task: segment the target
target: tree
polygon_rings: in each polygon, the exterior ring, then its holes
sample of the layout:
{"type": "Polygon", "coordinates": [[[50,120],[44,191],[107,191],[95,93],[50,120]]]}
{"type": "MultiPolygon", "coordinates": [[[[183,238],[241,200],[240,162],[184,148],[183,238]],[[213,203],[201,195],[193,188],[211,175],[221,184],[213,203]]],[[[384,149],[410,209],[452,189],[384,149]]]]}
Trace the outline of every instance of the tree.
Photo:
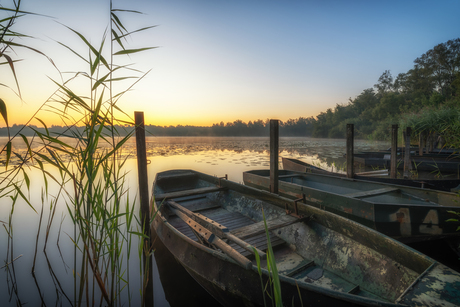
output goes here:
{"type": "Polygon", "coordinates": [[[434,84],[434,89],[441,93],[444,97],[450,97],[454,95],[454,88],[452,88],[452,84],[456,78],[460,70],[460,37],[437,45],[418,58],[414,62],[416,67],[424,70],[427,76],[431,79],[434,84]]]}
{"type": "Polygon", "coordinates": [[[393,78],[389,70],[385,70],[385,72],[379,77],[378,81],[379,82],[373,86],[377,89],[378,94],[382,95],[387,92],[393,90],[394,86],[393,82],[393,78]]]}

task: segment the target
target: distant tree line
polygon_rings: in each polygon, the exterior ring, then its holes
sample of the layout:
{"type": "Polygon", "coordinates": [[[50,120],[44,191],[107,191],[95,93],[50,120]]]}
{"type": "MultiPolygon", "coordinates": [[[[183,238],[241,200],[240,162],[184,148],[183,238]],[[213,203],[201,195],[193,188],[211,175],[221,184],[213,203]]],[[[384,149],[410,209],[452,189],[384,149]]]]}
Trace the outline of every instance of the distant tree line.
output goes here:
{"type": "MultiPolygon", "coordinates": [[[[385,70],[378,80],[374,87],[363,90],[356,98],[351,99],[345,104],[339,104],[320,113],[316,118],[310,117],[301,117],[280,122],[280,136],[306,136],[326,138],[342,138],[346,136],[346,123],[352,123],[355,127],[355,137],[360,138],[370,138],[378,140],[388,139],[390,124],[410,122],[416,124],[417,117],[424,118],[433,118],[436,122],[437,110],[441,108],[449,108],[460,111],[460,37],[437,45],[415,60],[413,68],[405,73],[400,73],[394,78],[389,70],[385,70]]],[[[188,126],[166,126],[146,125],[147,135],[164,136],[269,136],[269,119],[263,120],[259,119],[246,123],[240,120],[216,123],[210,127],[188,126]]],[[[47,129],[30,126],[23,129],[21,133],[25,135],[33,135],[34,129],[44,134],[47,129]]],[[[48,132],[70,135],[68,129],[60,126],[51,126],[48,132]]],[[[132,127],[116,126],[121,135],[131,132],[132,127]]],[[[11,136],[15,134],[24,126],[14,124],[10,129],[11,136]]],[[[7,128],[0,128],[0,136],[8,135],[7,128]]],[[[459,120],[455,123],[460,126],[459,120]]]]}
{"type": "MultiPolygon", "coordinates": [[[[145,127],[147,136],[269,136],[269,119],[264,121],[260,120],[250,121],[246,123],[240,120],[236,120],[233,122],[214,124],[210,127],[190,126],[184,126],[180,125],[174,126],[168,126],[146,125],[145,127]]],[[[284,122],[280,120],[280,136],[311,136],[314,129],[315,120],[313,117],[305,118],[301,117],[297,119],[290,119],[284,122]]],[[[37,131],[43,134],[49,133],[53,135],[61,134],[67,136],[72,136],[72,133],[77,131],[82,132],[83,127],[75,127],[69,128],[54,125],[46,129],[31,125],[26,127],[22,125],[13,125],[10,129],[10,134],[14,135],[19,132],[24,135],[31,136],[37,131]]],[[[133,127],[121,126],[115,126],[119,134],[123,136],[133,131],[133,127]]],[[[8,132],[6,128],[0,128],[0,136],[7,136],[8,132]]]]}
{"type": "Polygon", "coordinates": [[[414,113],[421,117],[428,117],[424,113],[434,114],[440,107],[459,109],[460,103],[460,38],[437,45],[418,58],[414,60],[414,67],[405,73],[400,73],[394,78],[388,69],[382,74],[373,88],[366,89],[354,99],[350,99],[346,105],[337,104],[334,110],[330,108],[318,115],[314,126],[313,137],[322,137],[341,138],[346,136],[346,123],[353,123],[355,127],[355,136],[363,138],[371,138],[381,140],[389,138],[389,127],[393,124],[407,122],[408,115],[413,119],[414,113]]]}

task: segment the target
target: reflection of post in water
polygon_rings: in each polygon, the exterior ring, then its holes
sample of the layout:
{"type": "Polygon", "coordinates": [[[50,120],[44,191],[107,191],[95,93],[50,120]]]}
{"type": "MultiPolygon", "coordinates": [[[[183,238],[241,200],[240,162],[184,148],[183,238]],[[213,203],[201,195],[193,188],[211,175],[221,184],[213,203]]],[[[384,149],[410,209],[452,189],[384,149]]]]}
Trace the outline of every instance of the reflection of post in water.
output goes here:
{"type": "Polygon", "coordinates": [[[143,278],[144,282],[143,287],[143,300],[144,306],[153,306],[154,302],[153,283],[152,279],[153,275],[151,266],[152,260],[151,252],[150,227],[149,221],[150,219],[148,191],[148,183],[147,166],[145,134],[144,117],[144,112],[135,112],[136,140],[136,146],[138,170],[139,193],[140,197],[141,215],[141,223],[144,235],[143,250],[143,278]]]}
{"type": "Polygon", "coordinates": [[[398,124],[393,124],[391,130],[391,146],[390,167],[390,178],[396,178],[397,176],[397,155],[398,135],[398,124]]]}
{"type": "Polygon", "coordinates": [[[347,136],[346,147],[347,167],[347,178],[353,178],[354,176],[354,125],[352,124],[347,124],[347,136]]]}
{"type": "MultiPolygon", "coordinates": [[[[198,284],[182,266],[178,263],[174,257],[159,239],[153,239],[153,253],[158,271],[159,276],[165,295],[165,297],[170,306],[174,307],[176,306],[180,307],[185,306],[191,307],[198,306],[221,306],[202,286],[198,284]],[[180,295],[178,295],[178,291],[180,291],[180,295]]],[[[152,230],[152,238],[157,238],[157,234],[152,230]]],[[[155,285],[155,291],[158,289],[155,285]]]]}
{"type": "Polygon", "coordinates": [[[277,194],[278,192],[278,174],[279,152],[279,120],[270,120],[270,192],[277,194]]]}
{"type": "MultiPolygon", "coordinates": [[[[10,301],[13,295],[14,294],[16,298],[18,306],[22,306],[19,296],[19,292],[18,287],[17,280],[14,267],[14,261],[21,257],[23,255],[21,255],[10,261],[7,255],[7,263],[4,266],[0,267],[0,269],[5,269],[7,276],[8,295],[10,299],[10,301]]],[[[8,244],[7,253],[8,256],[9,255],[10,249],[10,244],[8,244]]],[[[11,251],[12,253],[12,249],[11,247],[11,251]]]]}
{"type": "Polygon", "coordinates": [[[404,160],[404,175],[403,173],[404,178],[408,178],[410,175],[410,171],[412,170],[412,166],[410,158],[410,145],[411,131],[411,127],[406,127],[406,131],[404,132],[405,140],[404,160]]]}
{"type": "MultiPolygon", "coordinates": [[[[51,291],[56,293],[57,297],[54,301],[58,302],[62,300],[63,295],[70,305],[73,305],[71,300],[65,292],[58,277],[55,272],[52,265],[47,253],[47,245],[50,233],[51,228],[54,218],[57,206],[57,202],[52,202],[48,218],[48,223],[46,226],[46,232],[44,242],[43,251],[50,275],[54,285],[55,291],[51,291]]],[[[46,306],[42,292],[35,274],[35,267],[37,256],[38,245],[42,222],[44,207],[44,203],[42,200],[42,205],[36,239],[35,249],[32,270],[32,276],[35,284],[38,290],[42,305],[46,306]]],[[[59,228],[58,238],[56,244],[67,275],[66,264],[61,251],[59,244],[59,240],[60,236],[61,228],[59,228]]],[[[62,185],[57,197],[58,199],[62,189],[62,185]]],[[[51,285],[47,284],[45,288],[49,289],[51,285]]],[[[73,280],[76,286],[76,279],[73,280]]],[[[62,220],[61,225],[62,227],[62,220]]]]}

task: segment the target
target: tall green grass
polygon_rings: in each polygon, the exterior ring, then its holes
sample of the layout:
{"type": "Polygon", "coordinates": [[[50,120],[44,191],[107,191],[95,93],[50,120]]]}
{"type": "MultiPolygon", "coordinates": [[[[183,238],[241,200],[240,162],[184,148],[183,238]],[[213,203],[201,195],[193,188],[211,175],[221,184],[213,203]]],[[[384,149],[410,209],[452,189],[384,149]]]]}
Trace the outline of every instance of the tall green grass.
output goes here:
{"type": "Polygon", "coordinates": [[[283,307],[282,301],[281,284],[279,278],[276,262],[273,251],[270,238],[270,233],[267,224],[264,212],[262,208],[262,213],[264,224],[267,242],[267,261],[268,279],[266,284],[264,286],[260,257],[256,249],[253,247],[254,252],[261,283],[261,288],[263,292],[263,296],[264,306],[268,306],[268,302],[266,300],[265,295],[266,293],[271,300],[272,305],[283,307]]]}
{"type": "MultiPolygon", "coordinates": [[[[7,267],[14,259],[14,236],[13,217],[15,205],[21,198],[38,213],[28,194],[30,189],[29,168],[35,168],[43,174],[42,210],[40,214],[37,238],[38,243],[42,223],[44,202],[49,201],[50,214],[46,226],[45,242],[43,250],[46,256],[48,237],[51,227],[55,222],[54,215],[58,203],[65,202],[69,216],[74,225],[74,233],[68,237],[74,244],[73,276],[74,280],[73,295],[64,295],[73,306],[97,302],[101,305],[121,305],[121,295],[124,290],[130,292],[129,283],[131,250],[134,237],[142,237],[143,233],[135,197],[130,196],[125,165],[129,157],[120,155],[120,149],[134,133],[132,120],[120,120],[127,116],[118,104],[121,97],[148,74],[134,69],[128,64],[118,65],[116,59],[152,49],[153,47],[131,49],[127,47],[128,38],[134,34],[152,28],[147,27],[130,31],[123,22],[123,14],[142,14],[131,10],[114,9],[110,0],[108,27],[103,31],[99,45],[92,44],[89,39],[75,29],[66,27],[75,40],[72,44],[58,42],[76,60],[86,64],[87,70],[74,72],[64,81],[54,81],[56,90],[37,112],[35,117],[45,128],[45,134],[35,130],[36,135],[31,141],[22,135],[9,136],[7,143],[0,153],[4,155],[6,170],[0,173],[0,198],[10,200],[11,208],[8,222],[4,224],[8,237],[7,267]],[[59,116],[68,128],[60,135],[51,135],[40,115],[45,109],[59,116]],[[75,80],[84,79],[89,87],[84,95],[78,93],[71,87],[75,80]],[[27,149],[23,154],[12,150],[12,141],[16,137],[22,139],[27,149]],[[60,187],[58,194],[50,197],[48,189],[50,180],[60,187]],[[115,127],[121,124],[130,126],[125,137],[115,127]],[[18,161],[14,168],[8,167],[13,157],[18,161]],[[76,47],[85,46],[86,51],[79,53],[76,47]],[[54,167],[58,175],[49,170],[54,167]],[[78,126],[85,129],[73,129],[78,126]]],[[[13,31],[12,27],[18,19],[30,14],[20,10],[21,1],[13,2],[13,8],[0,7],[1,11],[11,14],[1,21],[0,36],[0,59],[4,59],[0,68],[6,67],[12,72],[15,87],[7,87],[20,95],[20,83],[15,71],[16,61],[7,53],[15,48],[27,48],[46,56],[36,49],[14,42],[18,38],[27,36],[13,31]]],[[[0,98],[0,114],[8,127],[8,104],[0,98]]],[[[38,248],[36,244],[32,273],[34,271],[38,248]]],[[[140,271],[140,280],[145,281],[144,272],[140,271]]],[[[14,265],[10,274],[14,275],[14,265]]],[[[144,285],[140,291],[143,296],[144,285]]],[[[19,304],[21,299],[16,295],[19,304]]]]}

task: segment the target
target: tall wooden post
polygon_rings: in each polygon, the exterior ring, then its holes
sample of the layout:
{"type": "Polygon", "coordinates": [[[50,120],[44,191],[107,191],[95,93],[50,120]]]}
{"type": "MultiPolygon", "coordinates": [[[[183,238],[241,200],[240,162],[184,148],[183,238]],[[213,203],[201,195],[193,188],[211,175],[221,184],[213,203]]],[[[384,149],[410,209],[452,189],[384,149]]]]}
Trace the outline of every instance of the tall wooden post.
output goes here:
{"type": "Polygon", "coordinates": [[[270,192],[278,194],[278,175],[279,153],[279,120],[270,120],[270,192]]]}
{"type": "Polygon", "coordinates": [[[424,132],[421,132],[419,135],[419,156],[423,156],[423,153],[425,145],[424,142],[425,144],[424,137],[424,132]]]}
{"type": "Polygon", "coordinates": [[[144,282],[147,281],[144,285],[144,306],[153,306],[154,302],[153,297],[153,281],[152,260],[151,251],[150,228],[150,214],[149,207],[148,184],[146,148],[145,136],[144,117],[144,112],[135,112],[135,121],[136,141],[138,172],[139,189],[141,212],[141,219],[144,233],[146,237],[144,240],[143,265],[144,271],[144,282]]]}
{"type": "Polygon", "coordinates": [[[354,176],[354,125],[352,124],[347,124],[347,139],[346,144],[347,170],[347,178],[353,178],[354,176]]]}
{"type": "Polygon", "coordinates": [[[397,176],[397,156],[398,136],[398,125],[396,124],[392,125],[391,132],[391,148],[390,169],[390,177],[392,178],[396,178],[397,176]]]}
{"type": "Polygon", "coordinates": [[[412,166],[410,156],[410,147],[411,131],[411,127],[406,127],[405,136],[405,144],[404,163],[404,178],[408,178],[410,175],[410,171],[412,168],[412,166]]]}

